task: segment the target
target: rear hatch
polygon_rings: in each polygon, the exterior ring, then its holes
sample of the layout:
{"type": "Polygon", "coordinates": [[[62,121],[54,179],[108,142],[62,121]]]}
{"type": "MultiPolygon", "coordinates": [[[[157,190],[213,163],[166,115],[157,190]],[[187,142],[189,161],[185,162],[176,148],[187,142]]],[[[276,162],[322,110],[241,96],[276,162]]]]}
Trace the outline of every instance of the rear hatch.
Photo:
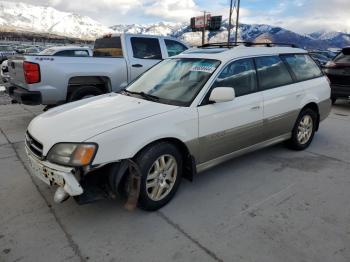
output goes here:
{"type": "Polygon", "coordinates": [[[325,72],[330,80],[332,85],[349,86],[350,88],[350,47],[346,47],[348,48],[343,48],[341,52],[331,61],[326,64],[325,68],[325,72]]]}
{"type": "Polygon", "coordinates": [[[23,56],[12,56],[8,61],[8,67],[10,79],[11,85],[12,83],[15,87],[16,86],[28,89],[28,87],[25,80],[23,67],[23,63],[25,59],[25,57],[23,56]]]}

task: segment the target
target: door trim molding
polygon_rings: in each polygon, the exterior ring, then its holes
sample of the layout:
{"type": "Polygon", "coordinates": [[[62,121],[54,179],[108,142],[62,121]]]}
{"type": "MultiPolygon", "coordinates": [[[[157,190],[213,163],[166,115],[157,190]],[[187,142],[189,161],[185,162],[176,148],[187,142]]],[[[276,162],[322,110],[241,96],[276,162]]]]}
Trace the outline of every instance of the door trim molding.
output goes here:
{"type": "Polygon", "coordinates": [[[198,173],[208,169],[228,160],[245,154],[254,151],[282,142],[291,138],[291,133],[286,133],[286,134],[276,137],[272,139],[268,140],[262,142],[233,152],[219,157],[206,162],[200,164],[196,166],[197,170],[198,173]]]}

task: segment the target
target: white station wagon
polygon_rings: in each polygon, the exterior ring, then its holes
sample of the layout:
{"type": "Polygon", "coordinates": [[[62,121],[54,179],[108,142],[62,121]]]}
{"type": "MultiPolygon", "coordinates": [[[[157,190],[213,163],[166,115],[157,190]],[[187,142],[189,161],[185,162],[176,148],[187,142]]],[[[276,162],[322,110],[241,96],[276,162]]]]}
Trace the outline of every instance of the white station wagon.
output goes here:
{"type": "Polygon", "coordinates": [[[26,135],[26,149],[34,174],[49,185],[56,186],[55,201],[60,202],[73,195],[81,204],[95,199],[102,194],[127,196],[130,191],[129,167],[133,162],[139,177],[137,205],[145,210],[156,210],[169,202],[176,192],[183,177],[191,179],[195,174],[238,155],[284,141],[293,149],[302,150],[309,146],[320,122],[328,116],[331,107],[329,81],[305,50],[292,47],[268,46],[259,47],[226,45],[219,47],[215,45],[190,50],[161,62],[143,74],[120,93],[111,93],[60,106],[38,116],[30,123],[26,135]]]}

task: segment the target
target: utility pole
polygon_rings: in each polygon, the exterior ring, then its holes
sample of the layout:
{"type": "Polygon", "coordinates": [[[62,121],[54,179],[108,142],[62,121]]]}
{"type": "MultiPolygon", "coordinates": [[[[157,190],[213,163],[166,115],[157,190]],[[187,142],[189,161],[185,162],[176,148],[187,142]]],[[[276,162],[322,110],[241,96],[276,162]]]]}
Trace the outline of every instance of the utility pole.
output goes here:
{"type": "Polygon", "coordinates": [[[231,24],[232,16],[232,12],[233,0],[230,1],[230,6],[229,19],[228,34],[228,39],[227,41],[229,45],[230,39],[230,35],[232,23],[231,24]]]}
{"type": "Polygon", "coordinates": [[[204,17],[203,15],[203,20],[202,35],[202,45],[206,44],[205,43],[205,33],[206,19],[206,11],[203,11],[204,17]]]}
{"type": "Polygon", "coordinates": [[[238,1],[237,6],[236,22],[236,26],[235,37],[235,43],[236,45],[238,41],[237,37],[238,39],[238,34],[239,22],[239,18],[240,4],[240,0],[236,0],[238,1]]]}

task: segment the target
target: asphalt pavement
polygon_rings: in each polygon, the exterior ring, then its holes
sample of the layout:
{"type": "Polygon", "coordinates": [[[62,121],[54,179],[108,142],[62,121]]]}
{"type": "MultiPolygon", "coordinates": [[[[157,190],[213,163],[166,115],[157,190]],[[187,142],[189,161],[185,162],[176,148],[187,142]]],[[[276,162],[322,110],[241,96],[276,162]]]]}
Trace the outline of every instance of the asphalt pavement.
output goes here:
{"type": "Polygon", "coordinates": [[[42,112],[42,107],[33,107],[11,104],[9,98],[0,93],[0,261],[136,261],[257,261],[261,262],[350,261],[350,125],[350,102],[341,101],[333,107],[330,117],[322,122],[312,144],[307,150],[299,152],[291,151],[280,145],[264,149],[227,162],[197,176],[192,183],[183,180],[177,195],[167,206],[156,212],[146,212],[137,209],[131,212],[124,209],[119,201],[105,200],[81,206],[71,199],[61,204],[54,204],[53,199],[54,190],[30,175],[24,151],[24,133],[31,119],[42,112]]]}

